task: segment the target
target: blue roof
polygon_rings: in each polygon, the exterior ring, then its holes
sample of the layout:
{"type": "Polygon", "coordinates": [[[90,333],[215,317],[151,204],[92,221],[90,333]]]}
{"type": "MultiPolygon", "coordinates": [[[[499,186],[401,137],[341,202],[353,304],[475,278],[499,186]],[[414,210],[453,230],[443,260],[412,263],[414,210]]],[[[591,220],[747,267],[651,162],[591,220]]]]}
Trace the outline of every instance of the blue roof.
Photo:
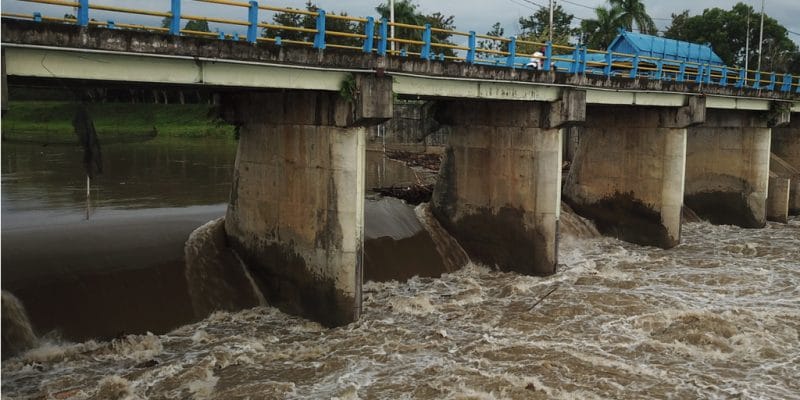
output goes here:
{"type": "Polygon", "coordinates": [[[712,49],[708,44],[704,45],[638,33],[621,30],[619,34],[612,42],[609,46],[609,50],[619,53],[630,54],[653,57],[667,60],[684,61],[723,66],[724,62],[712,49]]]}

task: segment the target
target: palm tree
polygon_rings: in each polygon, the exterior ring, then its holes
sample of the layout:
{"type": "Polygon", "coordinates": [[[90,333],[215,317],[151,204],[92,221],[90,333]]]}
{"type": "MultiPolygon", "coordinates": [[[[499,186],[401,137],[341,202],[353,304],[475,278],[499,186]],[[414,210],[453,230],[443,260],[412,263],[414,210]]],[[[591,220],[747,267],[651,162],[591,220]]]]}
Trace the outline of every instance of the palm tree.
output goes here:
{"type": "Polygon", "coordinates": [[[624,27],[632,31],[634,21],[640,32],[648,34],[656,34],[657,30],[655,24],[652,19],[647,13],[643,2],[639,0],[608,0],[613,9],[613,7],[618,7],[621,9],[622,13],[619,18],[624,27]]]}
{"type": "Polygon", "coordinates": [[[607,49],[608,46],[618,34],[618,30],[623,24],[620,19],[623,12],[621,8],[615,6],[608,9],[601,7],[595,8],[596,19],[586,19],[581,22],[581,31],[586,35],[585,42],[588,47],[594,49],[607,49]]]}

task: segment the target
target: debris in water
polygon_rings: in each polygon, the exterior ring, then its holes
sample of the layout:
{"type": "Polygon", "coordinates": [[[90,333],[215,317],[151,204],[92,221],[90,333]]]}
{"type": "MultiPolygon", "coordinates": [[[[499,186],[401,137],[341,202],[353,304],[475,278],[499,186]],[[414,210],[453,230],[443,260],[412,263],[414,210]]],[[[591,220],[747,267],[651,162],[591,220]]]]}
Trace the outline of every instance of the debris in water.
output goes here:
{"type": "Polygon", "coordinates": [[[414,205],[418,205],[422,203],[429,202],[431,198],[433,190],[433,184],[423,184],[417,183],[409,185],[374,188],[372,190],[384,196],[397,198],[404,200],[408,203],[414,205]]]}

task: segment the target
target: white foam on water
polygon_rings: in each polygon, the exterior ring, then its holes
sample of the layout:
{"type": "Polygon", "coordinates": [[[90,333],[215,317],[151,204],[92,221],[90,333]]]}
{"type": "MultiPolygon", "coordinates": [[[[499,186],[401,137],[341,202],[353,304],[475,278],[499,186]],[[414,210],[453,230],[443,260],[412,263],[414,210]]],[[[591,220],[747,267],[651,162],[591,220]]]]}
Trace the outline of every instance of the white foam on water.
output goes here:
{"type": "Polygon", "coordinates": [[[366,282],[362,320],[347,326],[330,330],[265,306],[239,312],[215,312],[203,321],[177,329],[166,335],[134,335],[116,341],[44,345],[2,363],[4,396],[26,393],[45,396],[58,386],[90,397],[104,378],[116,376],[126,381],[131,395],[141,398],[387,398],[585,399],[606,398],[701,398],[798,399],[800,368],[800,257],[794,257],[800,247],[800,220],[795,219],[788,225],[770,225],[762,231],[695,223],[684,225],[683,244],[668,251],[629,244],[606,238],[561,238],[559,273],[542,278],[493,271],[475,263],[437,279],[416,277],[406,282],[366,282]]]}

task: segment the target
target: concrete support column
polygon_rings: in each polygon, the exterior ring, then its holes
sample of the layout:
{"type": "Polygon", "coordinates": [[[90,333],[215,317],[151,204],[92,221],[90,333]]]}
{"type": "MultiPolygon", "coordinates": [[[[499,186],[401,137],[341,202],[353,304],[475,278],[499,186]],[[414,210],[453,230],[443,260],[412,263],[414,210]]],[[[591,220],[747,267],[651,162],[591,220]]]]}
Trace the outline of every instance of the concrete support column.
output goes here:
{"type": "Polygon", "coordinates": [[[601,233],[639,244],[670,248],[678,244],[680,240],[686,146],[686,127],[703,122],[705,114],[705,102],[703,98],[691,97],[687,105],[679,108],[655,108],[639,106],[588,106],[586,120],[579,146],[564,188],[564,200],[579,214],[593,220],[601,233]]]}
{"type": "Polygon", "coordinates": [[[763,113],[738,110],[726,110],[714,109],[709,111],[705,125],[690,128],[688,132],[687,147],[685,204],[696,212],[698,216],[715,224],[731,224],[746,228],[760,228],[766,224],[766,204],[769,174],[770,150],[770,131],[763,113]]]}
{"type": "Polygon", "coordinates": [[[432,211],[441,224],[457,239],[473,260],[508,271],[532,275],[554,274],[557,262],[557,236],[560,207],[560,181],[562,138],[562,127],[570,123],[583,120],[585,109],[585,91],[566,91],[560,101],[553,103],[498,101],[458,100],[442,102],[437,111],[437,121],[452,127],[440,175],[433,194],[432,211]]]}
{"type": "Polygon", "coordinates": [[[790,214],[796,215],[800,214],[800,113],[791,114],[791,120],[789,124],[772,129],[771,151],[778,159],[773,157],[770,167],[772,171],[782,178],[786,178],[790,180],[790,188],[788,210],[790,214]]]}
{"type": "Polygon", "coordinates": [[[365,129],[362,125],[392,117],[391,80],[374,79],[358,83],[355,102],[344,100],[339,93],[291,91],[230,96],[223,100],[227,118],[238,124],[240,136],[231,196],[224,226],[230,243],[250,269],[269,303],[285,311],[313,319],[329,326],[343,325],[358,319],[361,307],[362,257],[364,217],[365,129]]]}
{"type": "Polygon", "coordinates": [[[766,206],[766,216],[769,221],[784,223],[788,223],[790,192],[790,188],[791,180],[787,178],[781,178],[771,173],[768,185],[768,194],[766,206]]]}

